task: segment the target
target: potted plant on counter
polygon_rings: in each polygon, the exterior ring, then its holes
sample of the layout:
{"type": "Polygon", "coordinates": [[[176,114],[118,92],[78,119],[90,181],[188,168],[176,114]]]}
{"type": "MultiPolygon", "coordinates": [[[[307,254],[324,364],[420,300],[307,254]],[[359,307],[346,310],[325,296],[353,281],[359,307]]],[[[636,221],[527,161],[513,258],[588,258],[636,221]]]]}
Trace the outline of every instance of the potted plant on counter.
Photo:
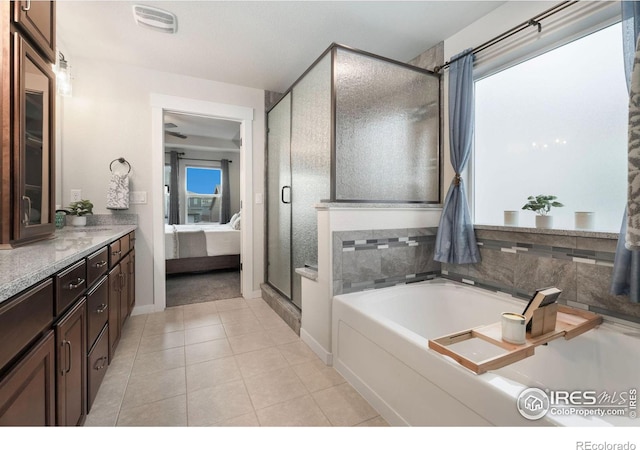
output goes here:
{"type": "Polygon", "coordinates": [[[69,215],[73,216],[71,219],[71,225],[76,226],[86,226],[86,215],[93,214],[92,209],[94,205],[88,200],[82,200],[70,203],[67,210],[69,215]]]}
{"type": "Polygon", "coordinates": [[[535,196],[528,196],[528,202],[521,208],[524,210],[530,210],[536,212],[536,228],[553,228],[553,217],[549,213],[552,207],[563,207],[564,205],[557,201],[557,197],[552,195],[539,195],[535,196]]]}

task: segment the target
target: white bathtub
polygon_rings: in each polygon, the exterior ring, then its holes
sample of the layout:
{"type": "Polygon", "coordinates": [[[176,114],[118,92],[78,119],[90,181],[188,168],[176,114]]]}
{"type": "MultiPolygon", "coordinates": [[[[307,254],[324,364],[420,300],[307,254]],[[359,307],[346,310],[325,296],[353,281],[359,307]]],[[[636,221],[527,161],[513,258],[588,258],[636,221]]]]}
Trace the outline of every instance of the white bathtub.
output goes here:
{"type": "MultiPolygon", "coordinates": [[[[571,340],[557,339],[544,346],[537,347],[534,355],[501,369],[477,375],[450,359],[428,348],[428,339],[498,321],[501,311],[522,311],[525,303],[511,297],[444,280],[438,279],[427,282],[335,296],[333,302],[333,325],[332,346],[334,366],[378,411],[391,425],[436,426],[510,425],[519,426],[547,425],[582,426],[640,426],[640,419],[631,419],[628,414],[623,417],[604,417],[550,414],[536,421],[525,419],[516,409],[516,399],[525,388],[534,387],[553,390],[587,390],[611,394],[640,388],[640,333],[638,329],[606,323],[571,340]]],[[[466,342],[464,352],[481,360],[488,355],[490,344],[474,339],[466,342]]]]}

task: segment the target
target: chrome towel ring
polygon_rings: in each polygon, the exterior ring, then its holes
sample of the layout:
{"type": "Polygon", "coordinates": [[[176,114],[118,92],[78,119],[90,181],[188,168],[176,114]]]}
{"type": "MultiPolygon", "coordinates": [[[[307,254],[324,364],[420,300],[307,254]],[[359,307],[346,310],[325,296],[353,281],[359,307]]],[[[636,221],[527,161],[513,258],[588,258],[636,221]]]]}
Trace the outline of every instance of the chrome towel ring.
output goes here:
{"type": "Polygon", "coordinates": [[[129,168],[127,173],[128,175],[131,171],[131,166],[130,164],[125,158],[121,157],[120,158],[114,159],[110,164],[110,171],[113,172],[112,166],[116,161],[122,164],[126,164],[129,168]]]}

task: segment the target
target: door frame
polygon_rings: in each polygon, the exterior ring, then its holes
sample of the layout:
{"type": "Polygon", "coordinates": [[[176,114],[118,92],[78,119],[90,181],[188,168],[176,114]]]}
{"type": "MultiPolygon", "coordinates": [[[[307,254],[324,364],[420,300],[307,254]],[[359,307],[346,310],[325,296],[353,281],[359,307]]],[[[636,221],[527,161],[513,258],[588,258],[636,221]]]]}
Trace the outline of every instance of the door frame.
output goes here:
{"type": "Polygon", "coordinates": [[[241,242],[241,295],[248,297],[252,296],[253,271],[253,212],[250,197],[253,190],[252,172],[253,168],[253,138],[252,134],[254,114],[253,108],[151,93],[151,103],[152,155],[151,159],[152,181],[152,189],[157,194],[152,196],[153,262],[154,310],[159,311],[166,309],[166,280],[163,202],[164,203],[163,183],[164,173],[164,128],[163,117],[165,111],[186,114],[197,115],[219,119],[236,121],[241,124],[240,171],[240,201],[242,213],[241,242]]]}

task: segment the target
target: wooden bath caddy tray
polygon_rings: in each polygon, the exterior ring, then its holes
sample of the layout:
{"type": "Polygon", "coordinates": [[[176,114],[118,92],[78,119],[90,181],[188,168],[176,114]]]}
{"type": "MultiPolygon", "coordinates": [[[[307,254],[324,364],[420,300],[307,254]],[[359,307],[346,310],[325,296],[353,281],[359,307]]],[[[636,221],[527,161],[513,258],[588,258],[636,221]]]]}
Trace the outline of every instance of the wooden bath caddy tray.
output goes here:
{"type": "Polygon", "coordinates": [[[602,322],[602,317],[590,312],[561,305],[558,305],[558,310],[555,330],[532,338],[527,331],[526,343],[521,345],[513,344],[503,341],[501,337],[501,322],[453,333],[436,339],[429,340],[429,348],[452,358],[463,366],[477,374],[483,373],[489,370],[500,368],[533,355],[535,347],[560,337],[571,339],[593,328],[602,322]],[[475,362],[449,348],[449,345],[474,338],[478,338],[507,350],[507,352],[480,362],[475,362]]]}

